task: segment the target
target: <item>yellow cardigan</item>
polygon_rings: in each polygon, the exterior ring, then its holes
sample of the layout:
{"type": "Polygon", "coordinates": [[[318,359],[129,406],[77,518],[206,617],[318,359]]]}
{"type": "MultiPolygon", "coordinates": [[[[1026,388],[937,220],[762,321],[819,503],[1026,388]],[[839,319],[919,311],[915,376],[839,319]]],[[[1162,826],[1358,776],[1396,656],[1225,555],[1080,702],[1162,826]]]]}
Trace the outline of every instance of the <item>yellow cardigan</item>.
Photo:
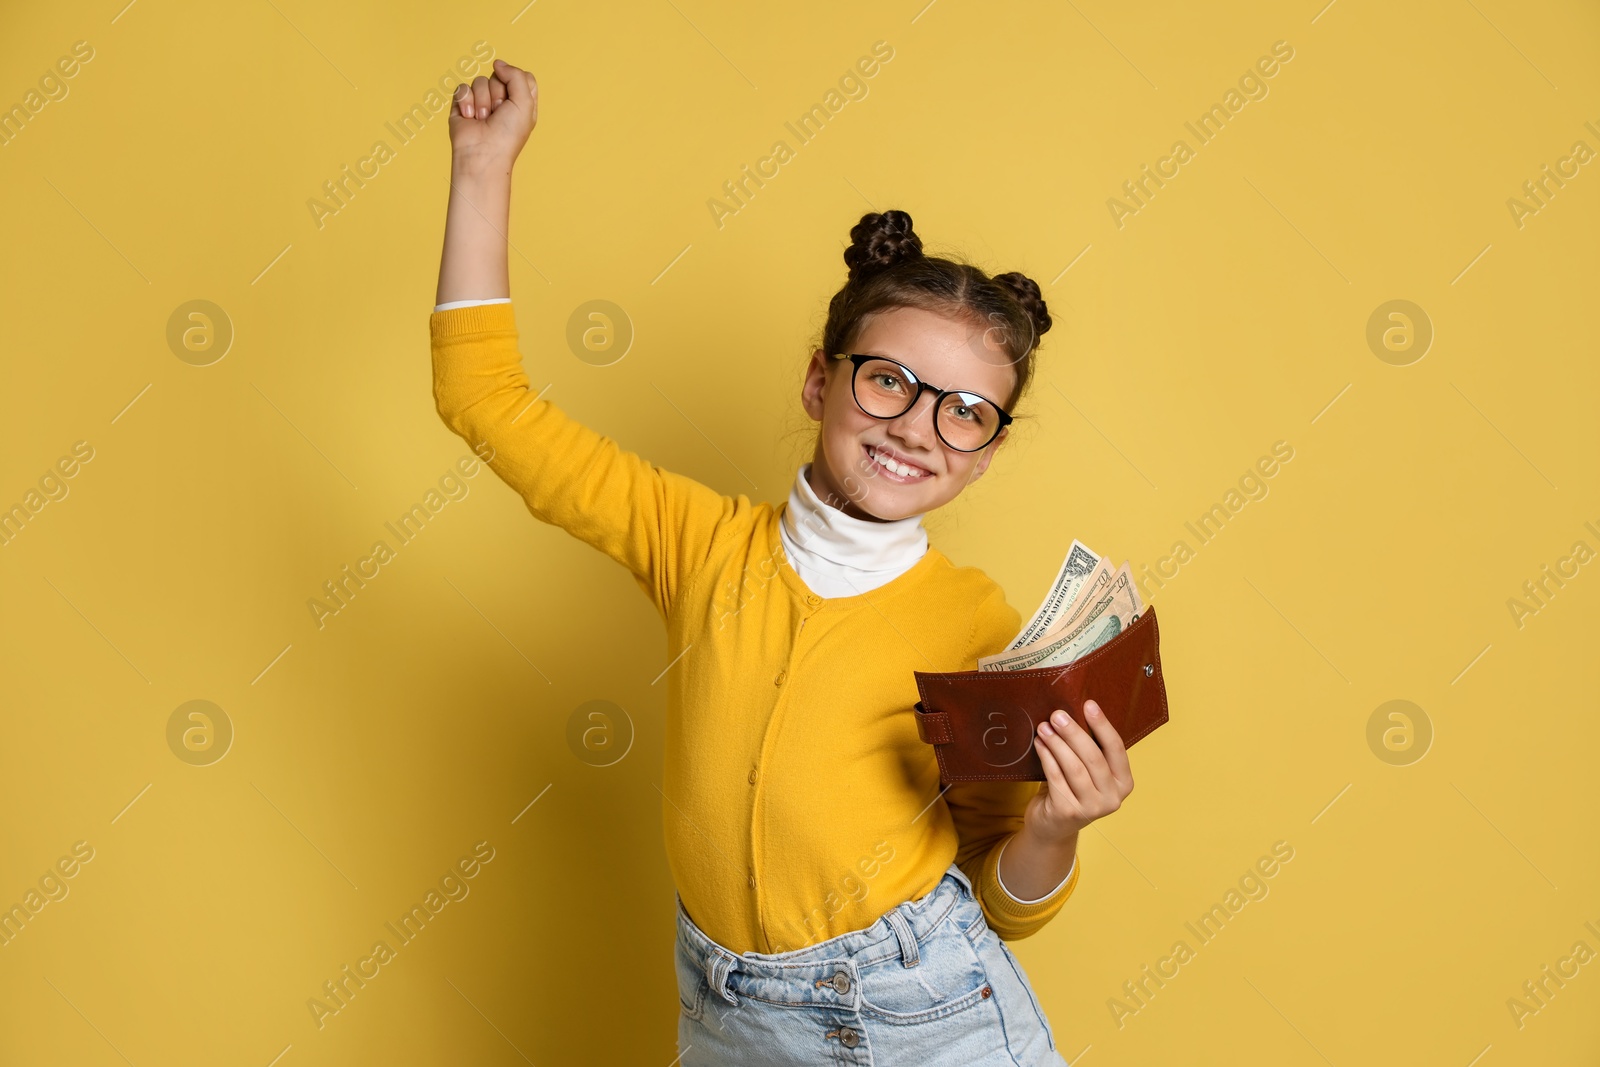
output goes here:
{"type": "Polygon", "coordinates": [[[912,707],[918,697],[912,672],[975,669],[977,657],[1001,650],[1022,626],[1000,587],[977,568],[956,566],[932,546],[912,568],[881,587],[858,595],[825,599],[812,593],[784,558],[779,532],[784,507],[719,493],[693,479],[661,469],[568,416],[547,399],[534,400],[521,364],[512,304],[493,304],[434,312],[430,319],[435,403],[441,419],[470,445],[493,447],[492,469],[521,495],[534,517],[558,526],[625,566],[665,620],[668,660],[662,816],[667,856],[683,906],[700,929],[734,953],[784,953],[868,926],[894,906],[931,892],[953,860],[969,876],[990,926],[1005,940],[1037,933],[1060,909],[1077,884],[1082,858],[1057,892],[1036,904],[1022,905],[1006,893],[995,875],[1000,846],[1021,826],[1026,803],[1041,787],[1035,782],[959,783],[941,791],[934,751],[917,734],[912,707]]]}

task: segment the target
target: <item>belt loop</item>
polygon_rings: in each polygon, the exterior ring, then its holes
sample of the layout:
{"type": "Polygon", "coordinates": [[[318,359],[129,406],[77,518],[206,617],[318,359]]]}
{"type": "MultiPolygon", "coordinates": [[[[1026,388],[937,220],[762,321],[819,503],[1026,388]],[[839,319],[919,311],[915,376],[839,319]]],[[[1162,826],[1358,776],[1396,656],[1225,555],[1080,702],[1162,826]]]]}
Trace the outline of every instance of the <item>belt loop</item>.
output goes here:
{"type": "Polygon", "coordinates": [[[904,967],[913,967],[918,965],[920,959],[916,939],[909,924],[900,909],[896,908],[888,912],[885,917],[898,939],[904,967]]]}
{"type": "Polygon", "coordinates": [[[710,989],[729,1003],[737,1005],[739,1001],[726,986],[726,981],[736,961],[724,952],[714,948],[706,956],[706,976],[710,989]]]}

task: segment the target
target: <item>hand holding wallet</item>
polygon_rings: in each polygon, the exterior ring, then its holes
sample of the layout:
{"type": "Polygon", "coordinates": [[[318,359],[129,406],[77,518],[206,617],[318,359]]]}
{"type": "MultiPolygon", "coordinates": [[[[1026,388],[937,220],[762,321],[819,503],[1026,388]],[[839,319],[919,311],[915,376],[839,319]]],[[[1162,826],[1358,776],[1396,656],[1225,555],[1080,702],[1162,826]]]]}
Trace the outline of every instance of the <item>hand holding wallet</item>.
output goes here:
{"type": "Polygon", "coordinates": [[[1169,720],[1155,611],[1141,603],[1125,566],[1113,574],[1102,561],[1076,541],[1045,605],[1059,612],[1065,622],[1044,628],[1039,613],[1018,638],[1044,630],[1037,641],[979,661],[985,669],[953,672],[914,672],[920,698],[914,709],[920,739],[934,746],[942,784],[967,781],[1046,781],[1044,767],[1034,746],[1038,725],[1059,709],[1067,713],[1094,738],[1081,710],[1086,699],[1094,699],[1127,748],[1169,720]],[[1049,661],[1054,650],[1055,660],[1048,665],[1015,667],[1036,660],[1049,661]],[[1112,602],[1121,595],[1121,618],[1112,602]]]}

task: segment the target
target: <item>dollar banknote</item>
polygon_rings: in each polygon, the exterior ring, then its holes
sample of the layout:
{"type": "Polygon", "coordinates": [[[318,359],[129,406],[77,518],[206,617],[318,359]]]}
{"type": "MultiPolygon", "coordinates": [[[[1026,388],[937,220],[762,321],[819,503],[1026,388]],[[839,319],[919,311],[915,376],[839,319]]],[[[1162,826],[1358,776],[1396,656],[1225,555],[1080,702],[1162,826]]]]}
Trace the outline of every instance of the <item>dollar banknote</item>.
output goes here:
{"type": "Polygon", "coordinates": [[[1080,591],[1100,560],[1099,556],[1075,538],[1068,553],[1043,602],[1023,629],[1005,649],[1009,651],[1031,644],[1051,630],[1077,600],[1080,591]]]}
{"type": "Polygon", "coordinates": [[[977,659],[977,669],[981,671],[1011,671],[1068,664],[1106,643],[1123,631],[1143,612],[1144,608],[1127,560],[1114,573],[1103,591],[1078,611],[1075,617],[1033,644],[977,659]]]}

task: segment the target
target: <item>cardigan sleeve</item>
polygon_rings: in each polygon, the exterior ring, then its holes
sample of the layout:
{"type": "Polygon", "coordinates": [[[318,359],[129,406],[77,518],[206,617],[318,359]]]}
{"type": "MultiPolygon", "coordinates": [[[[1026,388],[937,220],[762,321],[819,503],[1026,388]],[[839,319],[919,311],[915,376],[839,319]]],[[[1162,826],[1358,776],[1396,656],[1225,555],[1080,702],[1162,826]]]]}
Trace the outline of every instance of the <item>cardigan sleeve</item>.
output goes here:
{"type": "Polygon", "coordinates": [[[625,566],[665,619],[683,585],[705,559],[718,527],[738,510],[739,503],[692,479],[660,468],[565,414],[549,400],[531,393],[519,350],[512,304],[506,302],[447,308],[430,314],[433,390],[437,414],[521,497],[534,517],[559,527],[625,566]]]}
{"type": "MultiPolygon", "coordinates": [[[[1014,941],[1036,934],[1058,913],[1077,885],[1082,865],[1077,857],[1063,883],[1049,894],[1032,903],[1022,903],[1005,889],[998,875],[999,858],[1007,840],[1023,826],[1023,814],[1030,799],[1045,787],[1043,782],[954,782],[943,796],[956,827],[959,839],[956,864],[968,875],[988,923],[1003,940],[1014,941]]],[[[1023,627],[1019,613],[1005,601],[1003,590],[997,584],[978,606],[965,659],[960,669],[975,669],[977,657],[1001,651],[1023,627]]]]}

